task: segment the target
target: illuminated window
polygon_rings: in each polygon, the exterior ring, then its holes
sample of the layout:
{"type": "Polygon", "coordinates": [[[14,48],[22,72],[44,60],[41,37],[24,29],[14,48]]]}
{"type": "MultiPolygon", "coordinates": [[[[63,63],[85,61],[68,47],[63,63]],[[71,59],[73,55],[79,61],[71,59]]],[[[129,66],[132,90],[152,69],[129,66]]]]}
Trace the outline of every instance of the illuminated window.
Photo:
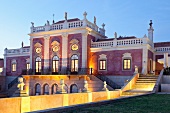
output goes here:
{"type": "Polygon", "coordinates": [[[124,52],[122,59],[122,70],[131,70],[132,60],[132,58],[131,53],[127,53],[129,52],[125,53],[124,52]]]}
{"type": "Polygon", "coordinates": [[[26,69],[29,70],[30,68],[30,63],[27,63],[26,65],[26,69]]]}
{"type": "Polygon", "coordinates": [[[16,60],[12,60],[12,71],[15,72],[16,70],[16,64],[17,64],[16,60]]]}
{"type": "Polygon", "coordinates": [[[106,70],[106,60],[100,60],[99,63],[99,69],[102,70],[106,70]]]}
{"type": "Polygon", "coordinates": [[[73,72],[77,72],[78,70],[78,55],[73,55],[71,58],[71,71],[73,72]]]}
{"type": "Polygon", "coordinates": [[[126,70],[130,70],[131,68],[131,59],[124,59],[123,62],[123,69],[126,70]]]}
{"type": "Polygon", "coordinates": [[[36,64],[35,62],[36,66],[36,72],[41,72],[41,58],[39,57],[36,58],[36,64]]]}
{"type": "Polygon", "coordinates": [[[58,56],[54,56],[52,62],[53,73],[54,72],[58,72],[59,63],[59,59],[58,56]]]}

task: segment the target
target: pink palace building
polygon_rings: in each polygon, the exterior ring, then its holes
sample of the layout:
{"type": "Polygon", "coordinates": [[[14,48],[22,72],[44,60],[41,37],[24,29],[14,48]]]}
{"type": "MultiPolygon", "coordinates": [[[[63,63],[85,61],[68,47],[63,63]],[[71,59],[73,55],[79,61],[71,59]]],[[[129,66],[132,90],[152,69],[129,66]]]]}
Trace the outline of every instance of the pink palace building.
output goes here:
{"type": "Polygon", "coordinates": [[[96,23],[96,19],[94,16],[94,22],[90,22],[87,18],[87,13],[85,12],[83,13],[84,19],[75,18],[71,19],[67,19],[67,13],[65,13],[65,19],[57,22],[53,21],[51,24],[48,20],[44,26],[35,26],[33,22],[32,23],[31,30],[29,34],[30,38],[30,46],[25,46],[22,42],[22,47],[17,49],[4,49],[4,62],[3,75],[6,76],[6,88],[12,88],[18,76],[23,76],[26,84],[25,88],[28,94],[32,95],[51,94],[56,93],[60,80],[64,79],[65,83],[65,87],[68,93],[77,92],[83,88],[83,82],[85,79],[88,81],[90,90],[93,91],[97,91],[103,86],[101,81],[106,81],[111,86],[116,86],[109,88],[117,88],[123,86],[125,81],[131,78],[133,76],[136,66],[138,69],[139,73],[146,75],[149,74],[158,75],[163,67],[169,66],[168,58],[170,51],[170,42],[163,42],[153,43],[153,37],[154,29],[152,25],[152,21],[150,21],[147,35],[141,37],[131,36],[122,37],[117,35],[115,31],[113,38],[105,36],[105,23],[100,28],[96,23]]]}

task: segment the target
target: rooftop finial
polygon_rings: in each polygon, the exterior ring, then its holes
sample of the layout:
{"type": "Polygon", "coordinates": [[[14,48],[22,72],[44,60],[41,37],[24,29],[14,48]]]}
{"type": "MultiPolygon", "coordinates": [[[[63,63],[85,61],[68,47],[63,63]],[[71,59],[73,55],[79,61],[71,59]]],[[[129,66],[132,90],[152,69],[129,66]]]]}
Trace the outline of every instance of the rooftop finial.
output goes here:
{"type": "Polygon", "coordinates": [[[55,15],[53,13],[53,25],[55,23],[54,18],[55,15]]]}
{"type": "Polygon", "coordinates": [[[84,19],[86,19],[87,14],[86,10],[83,14],[84,15],[84,19]]]}
{"type": "Polygon", "coordinates": [[[150,28],[152,28],[152,23],[153,25],[152,20],[150,20],[150,24],[149,22],[150,28]]]}
{"type": "Polygon", "coordinates": [[[94,15],[94,24],[96,24],[96,17],[94,15]]]}
{"type": "Polygon", "coordinates": [[[21,44],[21,45],[23,49],[24,45],[23,40],[21,44]]]}
{"type": "Polygon", "coordinates": [[[105,25],[104,22],[102,25],[102,26],[104,30],[105,25]]]}
{"type": "Polygon", "coordinates": [[[117,38],[117,32],[114,33],[115,39],[117,38]]]}
{"type": "Polygon", "coordinates": [[[65,20],[67,20],[67,12],[65,12],[65,20]]]}

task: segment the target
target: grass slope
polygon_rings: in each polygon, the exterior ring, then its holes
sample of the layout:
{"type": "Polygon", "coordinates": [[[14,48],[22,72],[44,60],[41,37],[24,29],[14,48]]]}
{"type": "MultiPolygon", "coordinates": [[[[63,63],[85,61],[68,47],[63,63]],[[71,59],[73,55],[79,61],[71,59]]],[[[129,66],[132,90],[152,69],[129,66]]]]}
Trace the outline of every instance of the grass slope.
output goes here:
{"type": "Polygon", "coordinates": [[[123,99],[119,101],[105,105],[103,105],[96,107],[82,108],[75,110],[73,110],[66,113],[170,113],[170,95],[163,94],[161,95],[157,94],[153,94],[153,95],[144,96],[132,98],[127,99],[123,99]]]}

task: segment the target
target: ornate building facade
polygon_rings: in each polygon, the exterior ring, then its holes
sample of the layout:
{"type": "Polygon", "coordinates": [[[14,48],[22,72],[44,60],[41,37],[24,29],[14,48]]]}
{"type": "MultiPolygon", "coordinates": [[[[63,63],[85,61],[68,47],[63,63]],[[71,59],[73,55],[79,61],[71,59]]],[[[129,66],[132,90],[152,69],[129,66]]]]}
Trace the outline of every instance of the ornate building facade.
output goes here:
{"type": "Polygon", "coordinates": [[[153,43],[153,34],[154,30],[151,21],[149,25],[148,34],[140,38],[134,36],[126,37],[118,37],[116,31],[113,38],[108,38],[105,34],[105,24],[102,24],[101,28],[96,25],[96,18],[94,18],[94,22],[91,22],[86,18],[87,14],[86,12],[82,15],[85,17],[81,20],[77,18],[71,19],[67,19],[67,12],[65,15],[65,20],[63,20],[56,22],[53,21],[51,25],[49,21],[43,26],[35,27],[33,22],[31,28],[31,32],[29,33],[30,39],[30,46],[24,46],[22,43],[22,47],[18,49],[4,49],[4,76],[18,76],[23,74],[32,76],[33,75],[72,75],[87,74],[104,75],[109,77],[116,76],[132,76],[135,70],[135,66],[137,66],[140,73],[145,74],[159,74],[162,68],[168,66],[168,55],[170,52],[170,42],[153,43]]]}

